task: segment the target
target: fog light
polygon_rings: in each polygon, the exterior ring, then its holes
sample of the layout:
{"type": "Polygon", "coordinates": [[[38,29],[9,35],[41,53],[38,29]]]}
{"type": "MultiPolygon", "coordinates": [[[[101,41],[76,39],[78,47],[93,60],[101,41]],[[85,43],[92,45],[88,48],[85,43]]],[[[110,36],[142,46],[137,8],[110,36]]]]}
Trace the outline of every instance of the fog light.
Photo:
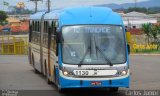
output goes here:
{"type": "Polygon", "coordinates": [[[123,71],[122,70],[121,75],[126,75],[127,73],[127,71],[123,71]]]}
{"type": "Polygon", "coordinates": [[[64,75],[68,75],[68,72],[66,71],[63,72],[64,75]]]}

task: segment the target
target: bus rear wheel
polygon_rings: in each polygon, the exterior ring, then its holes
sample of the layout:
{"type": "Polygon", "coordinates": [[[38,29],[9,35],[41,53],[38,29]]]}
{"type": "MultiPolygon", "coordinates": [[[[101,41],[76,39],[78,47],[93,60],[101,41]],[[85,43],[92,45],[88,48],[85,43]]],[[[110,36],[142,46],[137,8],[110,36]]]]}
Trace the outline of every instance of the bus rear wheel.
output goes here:
{"type": "Polygon", "coordinates": [[[34,70],[35,73],[40,73],[38,71],[35,67],[34,56],[32,54],[32,63],[34,70]]]}

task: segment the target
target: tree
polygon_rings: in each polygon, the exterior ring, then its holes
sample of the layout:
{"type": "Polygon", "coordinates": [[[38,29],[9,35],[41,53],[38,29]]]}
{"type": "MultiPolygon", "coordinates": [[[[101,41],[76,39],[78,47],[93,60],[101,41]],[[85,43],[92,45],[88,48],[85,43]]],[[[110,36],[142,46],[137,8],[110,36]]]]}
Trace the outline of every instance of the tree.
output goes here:
{"type": "Polygon", "coordinates": [[[142,24],[142,29],[145,34],[146,34],[146,38],[148,42],[149,45],[150,42],[151,33],[150,35],[151,32],[151,24],[149,23],[145,23],[147,24],[142,24]]]}
{"type": "Polygon", "coordinates": [[[3,5],[5,6],[9,6],[9,3],[5,1],[3,1],[3,5]]]}
{"type": "Polygon", "coordinates": [[[3,11],[0,11],[0,25],[4,25],[5,21],[6,23],[6,18],[8,18],[7,13],[3,11]]]}
{"type": "Polygon", "coordinates": [[[152,43],[150,44],[154,44],[158,45],[157,50],[159,49],[160,45],[160,37],[159,39],[160,33],[160,26],[148,23],[144,24],[142,24],[142,29],[145,34],[146,34],[146,38],[148,42],[148,44],[152,43]],[[151,42],[150,43],[150,41],[151,41],[151,42]]]}
{"type": "Polygon", "coordinates": [[[130,7],[127,9],[125,9],[125,12],[128,13],[134,11],[143,13],[147,14],[151,14],[160,13],[160,7],[152,7],[148,8],[142,7],[130,7]]]}
{"type": "Polygon", "coordinates": [[[160,45],[160,38],[158,37],[160,34],[160,26],[156,25],[152,25],[152,28],[151,35],[153,39],[153,42],[151,43],[158,45],[157,50],[159,49],[160,45]]]}
{"type": "Polygon", "coordinates": [[[151,27],[151,33],[150,33],[152,37],[154,42],[156,42],[158,39],[159,30],[159,26],[153,25],[151,27]]]}
{"type": "Polygon", "coordinates": [[[9,10],[11,10],[7,13],[10,14],[14,15],[19,14],[30,14],[35,13],[31,10],[23,8],[22,10],[23,10],[21,13],[21,9],[16,7],[17,6],[9,6],[9,10]]]}
{"type": "Polygon", "coordinates": [[[148,10],[146,9],[148,8],[142,7],[143,8],[139,7],[134,8],[136,7],[129,7],[126,11],[126,13],[134,11],[138,12],[147,13],[148,10]]]}

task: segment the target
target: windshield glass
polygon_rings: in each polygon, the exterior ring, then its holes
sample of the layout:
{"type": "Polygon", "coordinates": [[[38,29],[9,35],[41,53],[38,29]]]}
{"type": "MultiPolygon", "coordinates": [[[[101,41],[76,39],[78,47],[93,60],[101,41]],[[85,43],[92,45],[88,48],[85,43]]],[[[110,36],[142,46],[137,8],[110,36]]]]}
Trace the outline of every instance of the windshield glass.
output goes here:
{"type": "Polygon", "coordinates": [[[78,26],[66,26],[62,28],[62,36],[63,40],[62,45],[62,51],[63,63],[72,64],[110,64],[108,63],[116,64],[120,64],[125,63],[126,59],[125,48],[125,44],[123,28],[121,26],[109,25],[82,25],[78,26]]]}

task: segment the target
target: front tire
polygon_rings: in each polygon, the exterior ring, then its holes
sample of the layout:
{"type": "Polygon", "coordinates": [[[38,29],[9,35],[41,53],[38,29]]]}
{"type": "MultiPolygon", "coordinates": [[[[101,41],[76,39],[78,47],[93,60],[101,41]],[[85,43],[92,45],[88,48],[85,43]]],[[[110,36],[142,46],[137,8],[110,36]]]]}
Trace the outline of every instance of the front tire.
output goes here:
{"type": "Polygon", "coordinates": [[[48,70],[47,69],[47,65],[45,61],[45,73],[46,77],[45,75],[46,78],[47,84],[50,84],[48,85],[52,84],[52,83],[49,78],[48,70]]]}
{"type": "Polygon", "coordinates": [[[118,89],[120,88],[116,87],[112,87],[114,88],[109,88],[109,91],[112,92],[118,92],[118,89]]]}
{"type": "Polygon", "coordinates": [[[52,82],[49,78],[48,74],[48,70],[47,69],[46,80],[49,85],[53,83],[52,82]]]}
{"type": "Polygon", "coordinates": [[[48,75],[46,79],[48,80],[46,80],[49,85],[52,84],[52,83],[48,77],[48,75]]]}
{"type": "Polygon", "coordinates": [[[59,84],[57,87],[59,93],[65,93],[65,90],[62,88],[60,88],[59,84]]]}

